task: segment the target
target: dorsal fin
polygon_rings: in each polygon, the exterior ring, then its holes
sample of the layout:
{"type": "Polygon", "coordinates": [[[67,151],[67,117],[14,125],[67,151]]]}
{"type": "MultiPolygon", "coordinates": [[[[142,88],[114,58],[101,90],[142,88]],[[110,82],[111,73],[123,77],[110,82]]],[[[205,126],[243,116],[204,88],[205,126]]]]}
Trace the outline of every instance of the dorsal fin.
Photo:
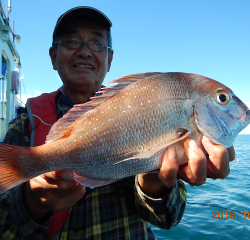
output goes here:
{"type": "Polygon", "coordinates": [[[73,105],[75,106],[67,112],[69,113],[66,114],[53,125],[49,133],[46,138],[46,143],[48,143],[65,137],[69,136],[73,128],[73,124],[77,122],[86,112],[93,109],[100,104],[116,94],[119,91],[123,89],[129,85],[142,79],[155,75],[160,74],[159,72],[148,72],[150,73],[134,74],[125,76],[112,81],[109,83],[119,83],[116,85],[102,88],[100,91],[96,92],[102,94],[99,96],[92,97],[90,101],[86,103],[73,105]]]}

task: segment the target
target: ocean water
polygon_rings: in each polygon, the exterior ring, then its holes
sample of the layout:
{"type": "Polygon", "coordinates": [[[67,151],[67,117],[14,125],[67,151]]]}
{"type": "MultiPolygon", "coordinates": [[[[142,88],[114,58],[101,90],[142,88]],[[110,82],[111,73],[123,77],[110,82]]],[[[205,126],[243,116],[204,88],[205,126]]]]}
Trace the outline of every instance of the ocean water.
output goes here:
{"type": "Polygon", "coordinates": [[[207,240],[235,240],[233,239],[241,240],[250,239],[250,135],[238,135],[234,143],[236,154],[236,159],[230,163],[231,172],[227,178],[223,180],[216,180],[208,179],[204,185],[198,187],[196,186],[192,187],[187,184],[187,204],[184,215],[180,223],[175,227],[170,230],[163,230],[152,226],[154,232],[158,240],[163,239],[177,239],[194,240],[198,239],[207,240]]]}

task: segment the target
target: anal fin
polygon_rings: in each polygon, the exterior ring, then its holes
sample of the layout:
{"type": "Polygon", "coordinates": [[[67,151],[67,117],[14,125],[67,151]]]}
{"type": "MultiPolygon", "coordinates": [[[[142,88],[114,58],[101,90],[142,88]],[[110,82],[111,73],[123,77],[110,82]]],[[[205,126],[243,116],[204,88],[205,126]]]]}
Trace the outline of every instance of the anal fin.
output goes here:
{"type": "Polygon", "coordinates": [[[86,187],[89,187],[93,189],[93,188],[107,185],[117,181],[119,180],[104,180],[94,179],[90,179],[90,178],[78,175],[75,171],[74,173],[74,177],[75,181],[86,187]]]}

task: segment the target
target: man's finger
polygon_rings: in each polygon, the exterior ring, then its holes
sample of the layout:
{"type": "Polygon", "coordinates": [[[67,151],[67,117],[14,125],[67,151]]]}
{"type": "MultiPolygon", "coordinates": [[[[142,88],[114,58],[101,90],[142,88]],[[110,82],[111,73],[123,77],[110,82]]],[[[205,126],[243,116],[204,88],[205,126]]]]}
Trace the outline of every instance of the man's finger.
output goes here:
{"type": "MultiPolygon", "coordinates": [[[[208,138],[204,137],[202,139],[202,143],[204,148],[207,152],[209,156],[208,167],[208,177],[215,178],[220,178],[225,179],[223,178],[227,177],[230,172],[230,170],[229,163],[230,159],[228,151],[225,146],[221,145],[211,142],[208,138]]],[[[234,157],[234,150],[232,147],[229,151],[231,155],[231,157],[234,157]]]]}
{"type": "Polygon", "coordinates": [[[66,181],[70,181],[74,180],[74,176],[73,171],[67,170],[58,170],[60,171],[55,171],[55,175],[58,181],[59,180],[66,181]]]}
{"type": "Polygon", "coordinates": [[[42,176],[46,179],[50,178],[57,181],[72,181],[74,180],[74,176],[73,171],[67,170],[60,170],[56,171],[50,172],[40,175],[42,176]]]}
{"type": "Polygon", "coordinates": [[[74,176],[72,171],[66,170],[61,170],[59,171],[55,171],[46,173],[39,176],[35,178],[34,179],[38,182],[42,183],[46,189],[52,189],[65,190],[76,184],[76,181],[74,180],[74,176]]]}
{"type": "Polygon", "coordinates": [[[177,157],[177,155],[174,147],[170,146],[169,146],[163,155],[162,161],[162,165],[158,174],[158,178],[163,182],[166,187],[170,188],[175,185],[177,178],[177,174],[179,167],[177,157]]]}
{"type": "Polygon", "coordinates": [[[234,147],[233,146],[227,149],[229,158],[229,161],[231,161],[235,160],[235,155],[236,157],[234,147]]]}
{"type": "Polygon", "coordinates": [[[181,167],[181,171],[179,171],[179,174],[182,179],[187,182],[194,185],[201,185],[205,183],[206,181],[207,164],[205,155],[201,149],[197,146],[196,142],[192,139],[187,139],[184,143],[185,151],[187,156],[189,160],[187,165],[181,167]]]}

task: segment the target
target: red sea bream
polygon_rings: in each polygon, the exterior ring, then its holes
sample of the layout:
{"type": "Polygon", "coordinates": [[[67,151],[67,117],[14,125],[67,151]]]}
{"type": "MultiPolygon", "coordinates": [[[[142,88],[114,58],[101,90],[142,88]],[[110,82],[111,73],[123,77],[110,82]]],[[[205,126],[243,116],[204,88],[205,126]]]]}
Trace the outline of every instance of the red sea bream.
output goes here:
{"type": "Polygon", "coordinates": [[[146,73],[131,75],[112,81],[119,84],[102,89],[102,95],[94,98],[88,103],[76,105],[62,118],[54,124],[47,138],[46,144],[38,147],[23,147],[0,144],[0,193],[1,193],[43,173],[63,169],[73,170],[75,174],[75,180],[86,186],[93,187],[105,185],[136,174],[153,171],[160,168],[162,155],[167,146],[174,145],[178,153],[179,164],[185,164],[187,160],[183,146],[183,140],[190,135],[199,145],[201,136],[204,135],[214,142],[228,147],[232,146],[234,140],[237,134],[250,123],[250,112],[246,105],[238,98],[234,94],[230,89],[218,82],[203,76],[185,73],[146,73]]]}

